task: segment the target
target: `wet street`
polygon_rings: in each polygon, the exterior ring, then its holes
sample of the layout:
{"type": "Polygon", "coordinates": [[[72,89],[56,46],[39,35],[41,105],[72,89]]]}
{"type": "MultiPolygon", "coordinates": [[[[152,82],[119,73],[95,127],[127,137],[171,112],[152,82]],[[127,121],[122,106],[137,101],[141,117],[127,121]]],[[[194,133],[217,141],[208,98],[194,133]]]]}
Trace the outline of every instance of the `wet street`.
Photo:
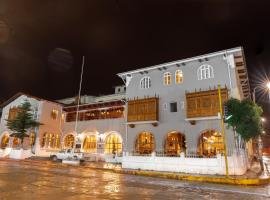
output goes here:
{"type": "Polygon", "coordinates": [[[79,167],[65,166],[60,163],[53,163],[49,161],[37,161],[25,163],[14,161],[6,161],[0,160],[0,200],[41,200],[45,199],[52,200],[58,200],[63,199],[67,200],[100,199],[126,199],[130,200],[135,199],[162,199],[166,200],[171,199],[181,199],[185,200],[190,199],[195,200],[211,199],[215,200],[224,199],[234,200],[238,199],[245,200],[261,200],[270,199],[270,185],[257,187],[245,187],[224,185],[200,183],[181,182],[181,181],[145,177],[129,175],[117,174],[108,171],[91,169],[84,167],[79,167]]]}

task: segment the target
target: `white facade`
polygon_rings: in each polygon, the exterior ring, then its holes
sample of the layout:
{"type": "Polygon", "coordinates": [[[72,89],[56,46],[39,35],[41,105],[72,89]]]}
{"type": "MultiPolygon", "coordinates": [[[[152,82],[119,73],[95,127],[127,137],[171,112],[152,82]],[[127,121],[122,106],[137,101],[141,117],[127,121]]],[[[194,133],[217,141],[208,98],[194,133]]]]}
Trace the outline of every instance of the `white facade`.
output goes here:
{"type": "MultiPolygon", "coordinates": [[[[0,156],[4,157],[8,156],[17,158],[19,154],[23,157],[25,156],[18,151],[17,151],[13,143],[14,138],[10,136],[11,132],[6,125],[11,109],[17,107],[27,100],[31,105],[31,106],[35,120],[36,120],[43,124],[33,130],[29,130],[29,133],[35,132],[35,141],[34,145],[30,145],[30,139],[25,137],[24,144],[24,148],[31,150],[33,156],[45,156],[47,157],[62,149],[75,147],[78,142],[81,146],[80,150],[88,155],[90,160],[104,160],[112,157],[112,145],[116,145],[119,150],[117,154],[121,154],[124,147],[125,136],[124,107],[124,100],[125,95],[123,86],[117,86],[115,94],[106,95],[97,97],[91,96],[83,96],[80,106],[96,106],[101,108],[93,109],[103,112],[113,109],[118,109],[122,112],[118,117],[97,119],[93,120],[83,120],[78,119],[77,123],[74,121],[66,121],[66,117],[69,113],[64,111],[70,108],[76,110],[77,106],[74,102],[76,98],[75,97],[57,101],[62,103],[71,104],[70,106],[45,100],[25,94],[19,93],[2,104],[3,109],[0,126],[0,143],[8,136],[8,145],[1,148],[0,156]],[[95,150],[88,152],[85,148],[84,141],[90,137],[95,138],[95,150]],[[74,140],[71,146],[66,146],[66,138],[71,135],[74,139],[74,140]],[[107,144],[110,140],[113,144],[107,144]],[[52,112],[54,112],[54,117],[52,117],[52,112]],[[113,105],[109,105],[112,101],[113,105]]],[[[92,110],[85,110],[81,109],[78,114],[79,115],[83,112],[92,110]]]]}
{"type": "MultiPolygon", "coordinates": [[[[221,133],[219,112],[214,116],[188,118],[187,113],[187,91],[191,92],[198,91],[215,90],[218,84],[228,91],[228,96],[240,99],[248,97],[249,93],[248,77],[244,60],[244,54],[242,48],[236,48],[219,52],[136,70],[124,73],[118,74],[124,81],[126,85],[115,87],[115,94],[100,96],[93,96],[85,95],[81,97],[79,107],[77,107],[77,97],[74,97],[58,100],[59,104],[22,94],[8,103],[3,109],[0,127],[0,142],[5,135],[11,135],[6,126],[6,120],[10,109],[19,105],[27,99],[31,104],[36,118],[42,125],[34,131],[36,132],[35,144],[32,148],[33,155],[40,156],[48,156],[62,149],[75,147],[85,153],[89,160],[94,161],[122,162],[122,168],[176,172],[206,174],[225,174],[225,165],[224,158],[217,150],[213,157],[203,155],[190,157],[198,152],[200,144],[199,138],[205,139],[202,135],[207,131],[215,136],[221,133]],[[157,99],[157,120],[128,121],[128,110],[126,100],[146,99],[150,97],[157,99]],[[158,152],[164,152],[170,134],[178,136],[182,143],[181,149],[175,150],[173,157],[167,156],[156,156],[158,152]],[[150,148],[138,153],[147,155],[136,155],[131,153],[144,145],[149,143],[150,148]],[[120,111],[123,115],[112,116],[114,111],[120,111]],[[57,112],[56,118],[52,118],[52,111],[57,112]],[[119,157],[123,151],[124,157],[119,157]],[[143,139],[139,141],[141,134],[143,139]]],[[[228,158],[230,175],[241,175],[246,172],[248,165],[245,151],[235,149],[233,130],[226,129],[226,139],[228,151],[232,152],[228,158]]],[[[0,151],[0,156],[12,155],[15,159],[21,152],[12,152],[12,139],[7,149],[0,151]]],[[[144,107],[150,110],[149,106],[144,107]]]]}
{"type": "Polygon", "coordinates": [[[107,160],[114,156],[111,149],[109,143],[113,136],[113,142],[117,143],[115,147],[116,149],[116,154],[120,155],[124,149],[124,144],[126,140],[125,121],[124,117],[125,113],[125,100],[124,102],[125,94],[121,92],[123,91],[123,87],[118,86],[115,91],[115,94],[101,96],[93,98],[91,103],[82,104],[77,108],[77,105],[67,106],[63,108],[66,116],[66,120],[63,126],[63,132],[62,147],[66,148],[67,145],[65,143],[66,138],[71,136],[76,139],[76,144],[80,146],[80,151],[84,152],[88,160],[94,161],[107,160]],[[85,115],[89,116],[95,113],[96,115],[99,113],[104,114],[104,117],[102,116],[95,118],[81,119],[80,115],[85,115]],[[105,114],[108,112],[115,109],[121,111],[121,115],[114,117],[105,114]],[[73,117],[71,121],[69,118],[69,114],[75,114],[77,109],[79,110],[78,113],[78,121],[73,117]],[[87,145],[87,141],[91,139],[87,145]],[[95,144],[92,142],[95,141],[95,144]]]}
{"type": "MultiPolygon", "coordinates": [[[[224,156],[218,155],[212,158],[187,157],[186,158],[183,152],[180,157],[159,157],[154,154],[150,156],[133,156],[127,155],[123,156],[122,161],[122,168],[133,169],[148,170],[170,172],[188,173],[197,174],[226,175],[226,171],[225,162],[224,156]]],[[[229,170],[229,175],[243,175],[248,168],[248,161],[246,156],[244,152],[241,154],[233,154],[232,156],[228,156],[229,170]]]]}
{"type": "Polygon", "coordinates": [[[11,132],[7,126],[7,120],[9,115],[10,109],[14,108],[19,106],[27,100],[31,105],[35,121],[36,120],[43,124],[42,125],[32,130],[28,134],[33,131],[35,134],[35,141],[34,145],[30,148],[29,138],[25,138],[24,143],[24,148],[31,149],[32,155],[41,156],[48,156],[54,151],[60,149],[43,148],[40,144],[44,133],[53,134],[57,134],[62,135],[62,119],[61,115],[62,111],[62,107],[60,104],[44,100],[24,94],[18,94],[13,97],[3,108],[0,126],[0,140],[2,144],[3,137],[8,136],[9,138],[9,143],[7,149],[13,147],[13,142],[14,138],[10,137],[11,132]],[[51,113],[54,109],[57,113],[57,118],[52,120],[51,113]]]}
{"type": "MultiPolygon", "coordinates": [[[[222,133],[219,102],[218,87],[225,92],[221,95],[224,101],[232,97],[241,100],[250,96],[248,77],[247,72],[243,49],[239,47],[212,53],[144,68],[117,74],[126,84],[126,98],[128,102],[127,113],[128,111],[126,128],[128,133],[127,154],[123,158],[123,168],[141,169],[165,171],[190,172],[187,170],[194,170],[194,173],[207,173],[199,171],[192,165],[197,163],[206,170],[212,168],[214,174],[222,174],[222,166],[219,164],[221,160],[218,156],[224,149],[223,141],[227,143],[227,151],[234,157],[241,160],[242,158],[234,153],[239,151],[235,145],[234,131],[225,124],[225,138],[222,133]],[[149,157],[149,154],[161,153],[165,153],[163,157],[149,157]],[[199,156],[203,158],[188,158],[193,155],[199,156]],[[179,158],[181,152],[188,156],[179,158]],[[168,157],[172,156],[176,158],[168,157]]],[[[243,167],[237,173],[245,171],[244,165],[240,164],[233,168],[243,167]]],[[[232,167],[232,162],[228,164],[232,167]]]]}

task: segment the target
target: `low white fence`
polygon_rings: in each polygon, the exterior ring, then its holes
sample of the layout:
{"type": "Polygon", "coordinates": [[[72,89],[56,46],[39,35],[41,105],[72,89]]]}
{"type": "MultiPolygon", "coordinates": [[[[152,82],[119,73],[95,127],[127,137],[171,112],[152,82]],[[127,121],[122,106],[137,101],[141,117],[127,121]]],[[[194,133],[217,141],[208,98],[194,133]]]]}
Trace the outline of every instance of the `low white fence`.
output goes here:
{"type": "Polygon", "coordinates": [[[4,149],[1,149],[0,152],[0,158],[4,158],[9,156],[9,155],[12,150],[13,149],[8,147],[4,149]]]}
{"type": "MultiPolygon", "coordinates": [[[[131,156],[126,153],[122,158],[122,168],[131,169],[149,170],[158,171],[174,172],[198,174],[225,175],[226,173],[225,161],[224,156],[221,156],[220,154],[213,158],[203,158],[187,157],[183,154],[179,157],[159,157],[154,154],[150,156],[131,156]]],[[[243,175],[246,171],[248,167],[248,162],[245,153],[241,152],[243,153],[234,154],[228,157],[229,175],[243,175]]]]}
{"type": "Polygon", "coordinates": [[[110,163],[122,163],[122,158],[120,154],[119,157],[116,153],[116,155],[111,154],[107,154],[106,156],[105,154],[105,162],[110,163]]]}
{"type": "Polygon", "coordinates": [[[9,155],[9,158],[16,159],[23,159],[28,158],[32,156],[31,150],[30,149],[26,150],[22,149],[12,149],[9,155]]]}
{"type": "Polygon", "coordinates": [[[0,149],[0,158],[2,158],[4,153],[4,150],[2,149],[0,149]]]}

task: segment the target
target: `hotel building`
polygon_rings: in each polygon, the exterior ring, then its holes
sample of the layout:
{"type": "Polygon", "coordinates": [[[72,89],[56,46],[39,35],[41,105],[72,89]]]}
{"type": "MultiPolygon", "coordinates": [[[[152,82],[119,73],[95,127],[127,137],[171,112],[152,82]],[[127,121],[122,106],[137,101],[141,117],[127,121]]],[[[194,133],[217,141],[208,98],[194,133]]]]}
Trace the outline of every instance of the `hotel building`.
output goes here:
{"type": "Polygon", "coordinates": [[[1,120],[0,133],[1,149],[14,144],[8,139],[10,132],[6,127],[5,119],[9,118],[14,109],[25,99],[30,100],[37,115],[37,119],[43,124],[36,132],[35,142],[32,146],[35,155],[50,155],[57,150],[75,147],[85,153],[89,160],[102,160],[114,162],[115,156],[124,153],[122,164],[124,168],[159,170],[200,173],[207,173],[207,163],[211,163],[217,167],[209,173],[218,174],[224,173],[223,157],[224,153],[224,139],[226,140],[227,148],[230,164],[235,170],[230,174],[243,174],[247,168],[247,160],[246,149],[238,149],[235,144],[239,138],[235,136],[232,130],[225,125],[225,139],[221,133],[221,120],[218,90],[219,85],[223,103],[231,97],[242,100],[250,97],[250,90],[244,54],[242,47],[230,49],[186,59],[171,62],[117,74],[126,85],[115,87],[115,93],[98,97],[85,95],[81,97],[79,107],[77,97],[68,98],[52,102],[21,94],[14,97],[3,104],[3,114],[1,120]],[[198,168],[186,167],[198,162],[198,168]],[[193,156],[194,160],[186,160],[193,156]],[[173,168],[163,165],[167,163],[173,168]],[[164,158],[171,160],[161,160],[164,158]]]}

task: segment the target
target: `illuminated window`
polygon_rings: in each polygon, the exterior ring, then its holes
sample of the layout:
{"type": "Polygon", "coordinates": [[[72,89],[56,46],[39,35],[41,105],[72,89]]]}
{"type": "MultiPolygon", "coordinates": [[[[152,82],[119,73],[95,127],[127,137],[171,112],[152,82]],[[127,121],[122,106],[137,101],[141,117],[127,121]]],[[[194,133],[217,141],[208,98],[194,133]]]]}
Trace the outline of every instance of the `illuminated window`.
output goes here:
{"type": "Polygon", "coordinates": [[[57,119],[58,114],[58,110],[53,109],[51,112],[51,118],[55,120],[56,119],[57,119]]]}
{"type": "Polygon", "coordinates": [[[96,136],[91,135],[93,136],[86,136],[83,143],[83,150],[86,152],[92,153],[96,152],[96,136]]]}
{"type": "Polygon", "coordinates": [[[13,120],[17,117],[17,113],[18,114],[20,109],[18,107],[14,107],[9,109],[8,120],[13,120]]]}
{"type": "Polygon", "coordinates": [[[12,146],[13,148],[17,148],[18,147],[20,142],[19,138],[15,137],[14,136],[12,146]]]}
{"type": "Polygon", "coordinates": [[[199,139],[198,152],[199,155],[208,157],[215,156],[219,153],[223,153],[224,151],[223,137],[222,137],[221,133],[217,132],[213,130],[209,130],[202,133],[199,139]]]}
{"type": "Polygon", "coordinates": [[[64,146],[66,149],[70,149],[74,147],[75,141],[75,139],[73,135],[70,134],[66,136],[64,140],[64,146]]]}
{"type": "Polygon", "coordinates": [[[35,143],[35,133],[33,132],[31,132],[29,136],[30,142],[30,144],[32,147],[35,143]]]}
{"type": "Polygon", "coordinates": [[[151,87],[151,81],[150,77],[146,76],[147,77],[143,77],[140,82],[140,88],[143,89],[147,89],[151,87]]]}
{"type": "Polygon", "coordinates": [[[173,156],[180,155],[181,152],[185,152],[186,148],[185,143],[185,136],[179,133],[172,132],[168,134],[165,143],[165,151],[167,155],[173,156]]]}
{"type": "Polygon", "coordinates": [[[122,151],[122,142],[120,137],[115,134],[110,134],[106,139],[105,149],[105,153],[112,153],[110,154],[121,153],[122,151]]]}
{"type": "Polygon", "coordinates": [[[40,145],[43,149],[45,146],[47,133],[44,133],[40,143],[40,145]]]}
{"type": "Polygon", "coordinates": [[[139,134],[136,140],[135,149],[136,152],[140,154],[149,154],[153,152],[154,150],[154,138],[152,133],[148,132],[143,132],[139,134]]]}
{"type": "Polygon", "coordinates": [[[214,76],[213,67],[207,64],[200,66],[197,71],[198,80],[202,80],[207,79],[214,78],[214,76]]]}
{"type": "Polygon", "coordinates": [[[170,85],[171,83],[171,73],[170,72],[166,72],[165,74],[164,72],[164,78],[163,76],[164,80],[164,85],[170,85]]]}
{"type": "Polygon", "coordinates": [[[59,148],[58,149],[60,148],[60,136],[57,134],[56,133],[55,140],[55,148],[59,148]]]}
{"type": "Polygon", "coordinates": [[[66,120],[65,119],[65,114],[62,114],[61,117],[62,121],[66,120]]]}
{"type": "Polygon", "coordinates": [[[55,149],[59,149],[60,147],[60,136],[58,134],[48,133],[44,133],[41,141],[41,147],[44,148],[55,149]]]}
{"type": "Polygon", "coordinates": [[[182,70],[176,70],[175,75],[175,83],[178,84],[182,83],[183,81],[183,74],[182,70]]]}
{"type": "Polygon", "coordinates": [[[1,148],[3,149],[7,147],[9,143],[9,137],[7,134],[3,136],[1,140],[1,148]]]}

